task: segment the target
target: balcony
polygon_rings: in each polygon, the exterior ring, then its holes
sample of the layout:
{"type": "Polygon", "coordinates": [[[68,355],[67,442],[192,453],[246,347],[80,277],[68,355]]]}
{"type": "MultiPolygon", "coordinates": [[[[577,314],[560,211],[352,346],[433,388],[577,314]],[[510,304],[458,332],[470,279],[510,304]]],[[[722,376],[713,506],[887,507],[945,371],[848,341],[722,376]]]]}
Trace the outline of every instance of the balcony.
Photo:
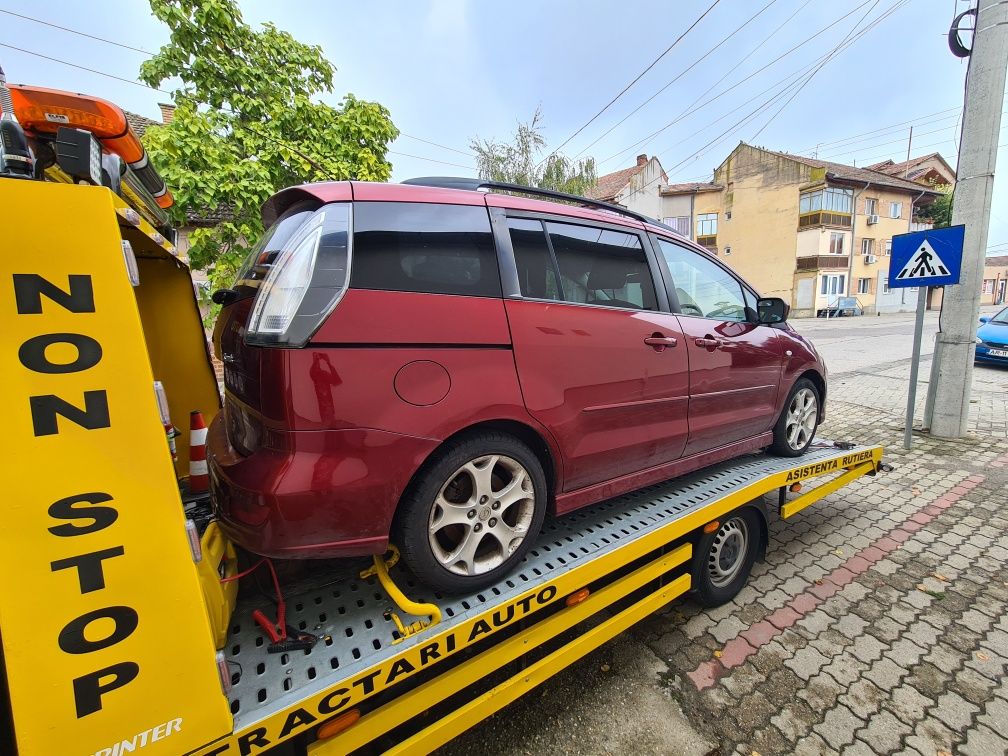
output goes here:
{"type": "Polygon", "coordinates": [[[815,211],[799,215],[799,230],[819,226],[827,226],[845,228],[851,228],[851,215],[848,213],[844,213],[821,211],[815,211]]]}
{"type": "Polygon", "coordinates": [[[697,243],[707,248],[712,251],[716,251],[717,247],[717,238],[716,234],[712,234],[708,235],[698,235],[696,239],[697,243]]]}
{"type": "Polygon", "coordinates": [[[810,256],[797,258],[796,270],[800,272],[802,271],[825,270],[836,270],[847,269],[850,263],[850,259],[848,255],[838,255],[828,254],[826,255],[810,256]]]}

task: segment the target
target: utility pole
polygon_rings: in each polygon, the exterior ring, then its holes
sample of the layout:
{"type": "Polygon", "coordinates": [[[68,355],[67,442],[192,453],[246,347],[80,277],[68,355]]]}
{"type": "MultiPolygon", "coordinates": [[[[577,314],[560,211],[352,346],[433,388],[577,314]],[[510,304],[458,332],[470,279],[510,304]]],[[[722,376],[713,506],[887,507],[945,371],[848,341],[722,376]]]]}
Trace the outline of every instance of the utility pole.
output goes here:
{"type": "Polygon", "coordinates": [[[1008,64],[1008,2],[1001,0],[981,0],[976,11],[972,49],[970,53],[962,132],[953,205],[952,225],[966,224],[960,284],[945,287],[940,329],[936,336],[935,347],[924,424],[936,438],[958,438],[965,434],[967,428],[977,327],[999,134],[1008,64]]]}

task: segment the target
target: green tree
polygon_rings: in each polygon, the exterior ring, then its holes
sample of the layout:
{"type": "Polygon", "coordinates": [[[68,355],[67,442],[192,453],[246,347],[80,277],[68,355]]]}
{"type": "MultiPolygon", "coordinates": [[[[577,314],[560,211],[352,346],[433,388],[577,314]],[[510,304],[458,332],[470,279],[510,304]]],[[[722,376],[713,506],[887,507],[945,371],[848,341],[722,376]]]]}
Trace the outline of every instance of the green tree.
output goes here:
{"type": "Polygon", "coordinates": [[[259,210],[264,201],[279,189],[305,182],[324,180],[388,180],[391,170],[385,150],[399,134],[384,106],[346,94],[336,108],[317,99],[331,93],[335,69],[318,46],[306,45],[269,23],[257,30],[245,23],[235,0],[149,0],[153,14],[170,28],[170,41],[141,66],[140,79],[154,88],[172,82],[176,109],[171,123],[149,128],[144,137],[145,147],[174,194],[173,220],[180,224],[205,219],[207,223],[191,232],[189,256],[193,269],[207,269],[214,286],[229,285],[248,245],[263,233],[259,210]]]}
{"type": "Polygon", "coordinates": [[[550,189],[578,195],[583,195],[597,184],[594,159],[590,157],[576,161],[555,153],[548,154],[544,160],[540,156],[547,144],[542,134],[541,111],[538,107],[528,123],[519,123],[511,141],[507,142],[475,138],[470,141],[470,147],[477,156],[477,168],[480,179],[520,184],[526,186],[550,189]]]}
{"type": "Polygon", "coordinates": [[[953,192],[950,184],[938,184],[933,188],[941,193],[930,205],[920,208],[917,213],[920,218],[932,220],[935,228],[951,226],[953,192]]]}

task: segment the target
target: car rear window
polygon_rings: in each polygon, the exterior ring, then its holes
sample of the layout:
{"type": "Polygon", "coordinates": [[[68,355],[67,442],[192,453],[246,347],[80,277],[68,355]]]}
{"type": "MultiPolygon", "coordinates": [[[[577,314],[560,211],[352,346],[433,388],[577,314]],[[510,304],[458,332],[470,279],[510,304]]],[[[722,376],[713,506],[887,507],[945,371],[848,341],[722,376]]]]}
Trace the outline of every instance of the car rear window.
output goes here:
{"type": "Polygon", "coordinates": [[[351,288],[493,297],[501,296],[500,276],[488,213],[484,206],[381,202],[360,202],[354,204],[351,288]]]}

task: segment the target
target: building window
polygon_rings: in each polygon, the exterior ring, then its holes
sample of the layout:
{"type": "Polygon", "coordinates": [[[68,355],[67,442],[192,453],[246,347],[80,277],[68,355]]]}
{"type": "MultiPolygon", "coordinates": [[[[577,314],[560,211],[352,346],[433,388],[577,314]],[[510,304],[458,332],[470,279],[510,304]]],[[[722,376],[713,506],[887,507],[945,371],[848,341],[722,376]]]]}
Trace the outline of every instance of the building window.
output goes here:
{"type": "Polygon", "coordinates": [[[689,239],[690,231],[690,217],[688,216],[681,216],[667,217],[663,219],[663,222],[679,234],[689,239]]]}
{"type": "Polygon", "coordinates": [[[882,286],[882,294],[887,295],[890,291],[887,279],[883,279],[881,286],[882,286]]]}
{"type": "Polygon", "coordinates": [[[839,188],[827,188],[824,189],[800,193],[799,214],[822,211],[834,213],[851,214],[853,191],[839,188]]]}
{"type": "Polygon", "coordinates": [[[985,279],[983,282],[983,288],[982,290],[983,294],[992,294],[994,289],[994,279],[985,279]]]}
{"type": "Polygon", "coordinates": [[[866,294],[870,293],[871,283],[871,278],[858,278],[858,286],[857,290],[859,294],[866,294]]]}
{"type": "Polygon", "coordinates": [[[845,280],[846,278],[844,274],[823,275],[821,282],[821,294],[827,296],[837,295],[840,296],[844,295],[846,291],[845,280]]]}
{"type": "Polygon", "coordinates": [[[706,213],[697,215],[697,237],[710,236],[715,236],[717,232],[717,225],[718,213],[706,213]]]}
{"type": "Polygon", "coordinates": [[[873,215],[877,215],[878,200],[875,198],[867,198],[865,201],[865,214],[870,216],[873,215]]]}
{"type": "Polygon", "coordinates": [[[862,249],[861,251],[863,255],[870,255],[874,254],[874,239],[864,238],[866,239],[862,239],[862,249]]]}
{"type": "Polygon", "coordinates": [[[891,240],[884,240],[883,244],[884,248],[884,255],[888,256],[891,254],[891,250],[892,244],[891,240]]]}
{"type": "Polygon", "coordinates": [[[830,237],[829,250],[830,254],[834,254],[839,255],[844,254],[844,244],[845,234],[842,232],[831,232],[830,237]]]}
{"type": "Polygon", "coordinates": [[[890,202],[890,210],[889,212],[890,218],[897,219],[901,218],[902,206],[902,202],[890,202]]]}
{"type": "Polygon", "coordinates": [[[723,254],[726,256],[730,256],[732,253],[731,247],[727,245],[724,249],[723,254]]]}

